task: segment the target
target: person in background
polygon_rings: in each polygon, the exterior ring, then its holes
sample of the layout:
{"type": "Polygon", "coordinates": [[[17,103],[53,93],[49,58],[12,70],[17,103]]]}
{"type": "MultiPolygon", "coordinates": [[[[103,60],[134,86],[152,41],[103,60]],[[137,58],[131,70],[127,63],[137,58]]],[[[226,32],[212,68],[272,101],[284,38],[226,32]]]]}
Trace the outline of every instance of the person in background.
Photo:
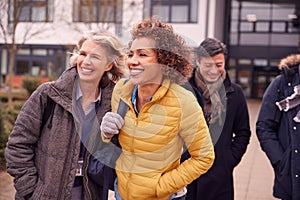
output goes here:
{"type": "Polygon", "coordinates": [[[300,157],[299,153],[300,143],[300,137],[299,133],[300,127],[300,54],[294,54],[286,57],[281,60],[278,68],[283,72],[275,78],[270,84],[264,93],[261,106],[256,124],[256,133],[262,149],[266,154],[274,170],[275,175],[274,179],[273,196],[285,200],[296,200],[300,199],[300,157]]]}
{"type": "Polygon", "coordinates": [[[149,199],[155,200],[176,199],[184,199],[186,192],[185,186],[204,173],[211,167],[214,159],[213,147],[202,111],[193,94],[179,85],[190,77],[192,72],[192,52],[181,37],[174,33],[172,26],[153,17],[149,19],[145,19],[135,25],[131,31],[131,38],[127,62],[130,73],[130,80],[120,80],[114,89],[112,100],[112,112],[108,112],[104,117],[101,126],[102,139],[108,143],[111,137],[117,133],[119,141],[122,148],[122,152],[116,163],[117,178],[115,184],[116,200],[149,199]],[[117,112],[117,108],[120,102],[124,102],[128,109],[123,120],[117,112]],[[184,143],[191,155],[190,159],[180,164],[180,160],[184,143]]]}
{"type": "MultiPolygon", "coordinates": [[[[238,165],[247,149],[251,133],[249,122],[249,117],[247,105],[242,89],[236,84],[231,81],[225,68],[225,62],[227,54],[226,46],[220,41],[214,38],[206,38],[196,50],[197,55],[196,62],[196,68],[189,82],[194,90],[198,101],[203,109],[205,117],[214,146],[215,154],[215,160],[213,165],[206,173],[195,180],[187,187],[187,200],[194,200],[203,199],[206,200],[230,200],[234,199],[233,170],[238,165]]],[[[190,157],[186,151],[181,159],[184,160],[190,157]]]]}
{"type": "Polygon", "coordinates": [[[57,200],[102,199],[108,191],[103,191],[103,187],[96,184],[87,173],[90,157],[93,152],[91,147],[101,141],[99,126],[105,113],[111,110],[111,96],[116,81],[123,75],[124,65],[124,57],[122,53],[123,48],[117,37],[105,30],[85,32],[78,42],[79,52],[73,55],[70,66],[63,73],[58,80],[40,85],[22,107],[8,141],[5,153],[7,164],[7,172],[14,177],[14,184],[16,191],[15,199],[53,199],[57,200]],[[98,125],[96,132],[90,125],[96,121],[98,125]],[[89,144],[83,138],[89,138],[89,144]]]}

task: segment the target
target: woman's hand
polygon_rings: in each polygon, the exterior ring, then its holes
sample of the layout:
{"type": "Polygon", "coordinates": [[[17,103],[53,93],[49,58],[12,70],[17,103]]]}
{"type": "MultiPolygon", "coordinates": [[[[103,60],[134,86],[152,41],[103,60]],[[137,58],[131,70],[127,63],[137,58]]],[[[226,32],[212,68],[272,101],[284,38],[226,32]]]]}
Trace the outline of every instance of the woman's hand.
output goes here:
{"type": "Polygon", "coordinates": [[[104,138],[109,139],[114,135],[119,133],[119,128],[120,130],[124,123],[124,121],[123,119],[119,114],[111,112],[107,112],[104,117],[103,116],[102,122],[100,126],[101,131],[104,137],[104,138]]]}

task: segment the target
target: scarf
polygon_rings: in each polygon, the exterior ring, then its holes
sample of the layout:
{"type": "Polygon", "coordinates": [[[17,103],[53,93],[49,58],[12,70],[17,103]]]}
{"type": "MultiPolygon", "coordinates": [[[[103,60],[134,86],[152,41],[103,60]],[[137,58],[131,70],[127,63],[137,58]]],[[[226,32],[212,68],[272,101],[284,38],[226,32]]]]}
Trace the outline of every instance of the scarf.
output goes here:
{"type": "Polygon", "coordinates": [[[205,82],[203,78],[200,74],[200,71],[197,69],[195,73],[195,83],[198,89],[200,89],[202,93],[204,100],[204,107],[203,109],[206,120],[208,124],[212,124],[218,121],[219,125],[223,125],[222,113],[225,112],[225,107],[222,103],[222,101],[218,91],[221,88],[226,77],[226,73],[224,72],[216,82],[211,83],[205,82]]]}
{"type": "MultiPolygon", "coordinates": [[[[294,108],[299,105],[300,105],[300,85],[298,85],[294,87],[294,92],[293,94],[278,102],[276,102],[276,104],[281,112],[282,110],[285,112],[289,111],[289,110],[294,108]]],[[[300,111],[298,111],[296,115],[293,119],[296,122],[300,123],[300,111]]]]}

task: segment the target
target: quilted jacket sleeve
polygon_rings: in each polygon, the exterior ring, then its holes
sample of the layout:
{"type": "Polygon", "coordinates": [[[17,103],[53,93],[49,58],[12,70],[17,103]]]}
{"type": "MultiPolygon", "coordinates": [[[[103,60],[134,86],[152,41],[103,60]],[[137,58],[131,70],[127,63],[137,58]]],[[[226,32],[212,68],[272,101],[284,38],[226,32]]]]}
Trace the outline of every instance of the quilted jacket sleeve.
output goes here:
{"type": "Polygon", "coordinates": [[[41,93],[45,90],[46,86],[45,84],[39,87],[30,97],[23,106],[16,120],[12,131],[9,137],[7,145],[5,151],[5,155],[7,163],[7,172],[14,177],[14,185],[17,192],[18,196],[24,196],[33,192],[35,188],[37,180],[37,171],[34,162],[34,147],[39,138],[40,133],[40,129],[45,103],[42,103],[47,101],[47,97],[42,97],[41,93]]]}

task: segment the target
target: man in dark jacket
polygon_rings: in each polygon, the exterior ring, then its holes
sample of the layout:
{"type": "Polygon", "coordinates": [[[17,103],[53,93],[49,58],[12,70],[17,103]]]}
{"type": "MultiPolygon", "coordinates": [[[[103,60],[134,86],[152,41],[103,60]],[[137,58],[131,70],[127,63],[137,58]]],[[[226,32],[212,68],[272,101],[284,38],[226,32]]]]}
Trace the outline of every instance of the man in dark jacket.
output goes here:
{"type": "MultiPolygon", "coordinates": [[[[236,84],[231,82],[229,77],[225,69],[225,61],[227,53],[226,46],[218,40],[213,38],[206,38],[200,45],[197,50],[197,58],[196,62],[197,66],[192,78],[190,79],[190,83],[194,90],[199,103],[203,109],[204,113],[214,145],[215,155],[215,161],[213,165],[206,174],[202,175],[188,186],[187,199],[192,200],[204,199],[205,200],[230,200],[234,199],[233,177],[233,169],[237,166],[245,152],[250,138],[251,133],[249,123],[249,118],[247,106],[245,98],[241,88],[236,84]]],[[[187,152],[184,152],[183,159],[188,157],[187,152]]]]}
{"type": "Polygon", "coordinates": [[[283,73],[275,78],[268,87],[264,94],[261,107],[256,125],[256,133],[261,145],[262,149],[266,154],[274,169],[275,177],[273,191],[273,195],[284,200],[300,200],[300,137],[299,133],[300,127],[300,54],[296,55],[291,55],[281,60],[279,67],[283,73]]]}

